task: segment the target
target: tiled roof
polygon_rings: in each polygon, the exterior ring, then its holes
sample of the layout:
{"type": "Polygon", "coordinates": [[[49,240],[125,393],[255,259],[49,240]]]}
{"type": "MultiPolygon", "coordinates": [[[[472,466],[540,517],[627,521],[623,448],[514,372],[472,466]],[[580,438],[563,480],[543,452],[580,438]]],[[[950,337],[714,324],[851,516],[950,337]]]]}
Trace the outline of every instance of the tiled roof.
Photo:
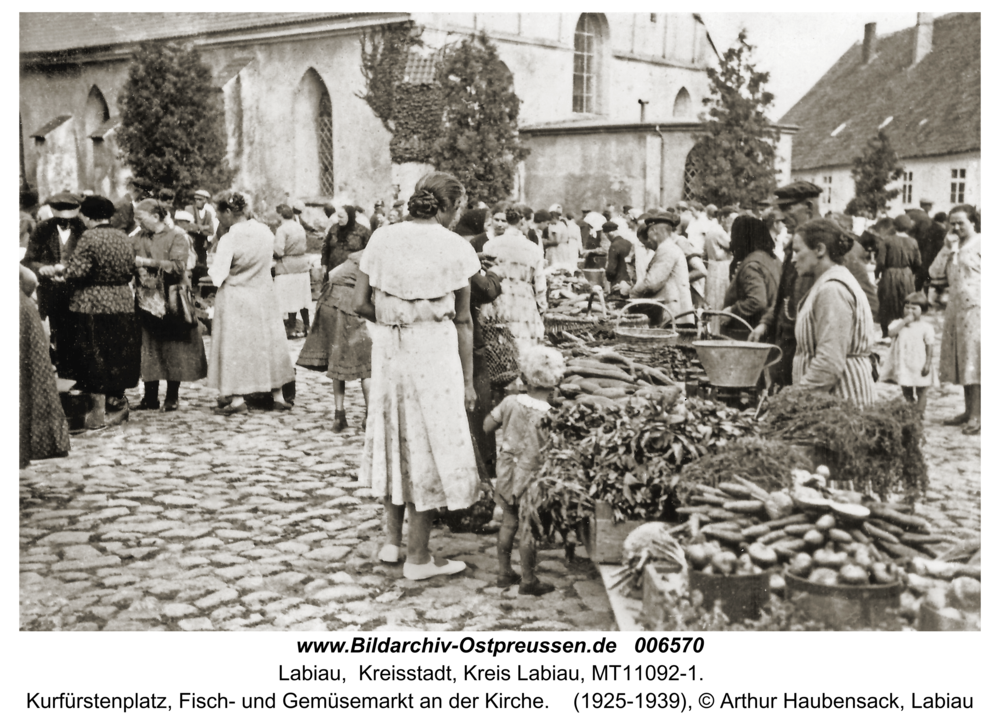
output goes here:
{"type": "Polygon", "coordinates": [[[433,84],[435,80],[436,65],[442,56],[443,50],[429,53],[422,53],[413,49],[408,55],[402,82],[412,84],[433,84]]]}
{"type": "Polygon", "coordinates": [[[108,46],[139,41],[179,38],[238,30],[254,29],[328,19],[351,15],[350,13],[78,13],[21,13],[20,18],[20,53],[49,52],[108,46]]]}
{"type": "Polygon", "coordinates": [[[980,150],[981,103],[980,13],[955,13],[934,19],[932,50],[916,66],[912,65],[916,27],[877,38],[876,55],[866,66],[862,61],[862,45],[860,41],[847,51],[824,76],[779,122],[801,126],[793,141],[792,170],[849,165],[883,123],[894,149],[903,159],[980,150]]]}
{"type": "Polygon", "coordinates": [[[121,121],[121,116],[114,116],[106,121],[89,135],[89,138],[94,139],[102,139],[113,129],[120,125],[121,121]]]}

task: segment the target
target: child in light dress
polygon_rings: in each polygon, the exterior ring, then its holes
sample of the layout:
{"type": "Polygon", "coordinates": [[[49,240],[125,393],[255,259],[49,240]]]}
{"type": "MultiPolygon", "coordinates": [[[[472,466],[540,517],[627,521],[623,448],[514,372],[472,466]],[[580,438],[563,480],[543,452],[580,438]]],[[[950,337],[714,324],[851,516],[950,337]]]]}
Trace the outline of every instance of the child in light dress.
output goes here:
{"type": "Polygon", "coordinates": [[[892,340],[888,357],[880,378],[887,382],[900,384],[904,398],[916,404],[922,417],[924,413],[928,388],[936,384],[932,363],[935,341],[935,333],[931,324],[922,317],[929,309],[929,302],[922,292],[909,293],[904,300],[904,318],[889,323],[888,332],[892,340]]]}
{"type": "Polygon", "coordinates": [[[521,357],[521,374],[527,386],[527,393],[507,396],[484,420],[484,430],[489,434],[502,426],[502,442],[496,463],[497,475],[495,499],[504,512],[498,536],[499,577],[496,585],[504,589],[519,583],[518,594],[540,596],[553,591],[555,586],[539,581],[535,573],[536,545],[527,523],[520,523],[518,500],[525,493],[542,462],[540,451],[547,437],[539,425],[551,407],[546,401],[563,376],[565,365],[561,354],[555,349],[536,346],[525,350],[521,357]],[[511,565],[511,555],[515,538],[520,528],[519,549],[522,574],[515,573],[511,565]]]}

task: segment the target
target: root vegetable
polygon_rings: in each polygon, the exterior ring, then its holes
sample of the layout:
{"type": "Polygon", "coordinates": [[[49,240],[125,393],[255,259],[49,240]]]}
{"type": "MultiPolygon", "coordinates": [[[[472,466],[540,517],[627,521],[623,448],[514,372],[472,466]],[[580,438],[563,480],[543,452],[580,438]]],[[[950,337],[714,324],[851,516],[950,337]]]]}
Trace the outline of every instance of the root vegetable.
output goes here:
{"type": "Polygon", "coordinates": [[[812,569],[814,564],[813,559],[808,553],[797,553],[792,559],[788,568],[792,574],[802,577],[806,577],[812,569]]]}
{"type": "Polygon", "coordinates": [[[784,532],[788,535],[797,537],[802,536],[814,529],[813,525],[809,523],[804,523],[802,524],[794,524],[788,525],[783,528],[784,532]]]}
{"type": "Polygon", "coordinates": [[[838,584],[838,572],[828,568],[817,568],[811,572],[808,578],[809,582],[821,585],[833,586],[838,584]]]}
{"type": "Polygon", "coordinates": [[[846,564],[839,570],[838,577],[840,582],[846,585],[859,586],[869,584],[869,577],[866,570],[857,565],[851,564],[846,564]]]}
{"type": "Polygon", "coordinates": [[[863,531],[870,536],[889,543],[895,544],[899,544],[899,540],[892,534],[868,522],[862,524],[863,531]]]}
{"type": "Polygon", "coordinates": [[[803,540],[809,545],[815,547],[822,545],[825,541],[825,536],[820,530],[812,529],[803,535],[803,540]]]}
{"type": "Polygon", "coordinates": [[[844,544],[849,544],[855,542],[849,532],[836,528],[832,528],[827,531],[827,536],[831,541],[844,544]]]}
{"type": "Polygon", "coordinates": [[[836,520],[833,515],[825,514],[816,521],[815,526],[818,530],[828,531],[836,526],[836,520]]]}
{"type": "Polygon", "coordinates": [[[763,512],[765,504],[757,500],[734,500],[723,503],[723,508],[729,511],[744,514],[754,514],[763,512]]]}

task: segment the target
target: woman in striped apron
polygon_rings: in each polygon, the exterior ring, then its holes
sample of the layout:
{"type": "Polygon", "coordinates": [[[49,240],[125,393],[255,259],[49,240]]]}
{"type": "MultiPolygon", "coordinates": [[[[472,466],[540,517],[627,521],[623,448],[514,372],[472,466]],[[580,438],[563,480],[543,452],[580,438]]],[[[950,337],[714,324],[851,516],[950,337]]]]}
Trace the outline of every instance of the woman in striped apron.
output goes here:
{"type": "Polygon", "coordinates": [[[797,231],[793,243],[796,269],[799,276],[810,275],[815,276],[815,282],[799,307],[795,330],[797,347],[793,365],[793,386],[826,392],[864,406],[874,403],[875,393],[870,357],[874,334],[871,310],[865,294],[851,272],[842,264],[844,257],[853,246],[853,240],[831,221],[816,218],[797,231]]]}

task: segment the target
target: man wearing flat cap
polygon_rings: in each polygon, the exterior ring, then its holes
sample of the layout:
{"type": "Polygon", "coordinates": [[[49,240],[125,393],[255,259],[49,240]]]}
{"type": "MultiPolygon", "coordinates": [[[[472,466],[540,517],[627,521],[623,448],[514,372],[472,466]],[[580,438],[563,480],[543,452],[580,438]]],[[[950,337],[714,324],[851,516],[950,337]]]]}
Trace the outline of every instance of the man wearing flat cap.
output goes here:
{"type": "Polygon", "coordinates": [[[602,227],[602,232],[610,241],[607,257],[606,272],[606,278],[613,291],[617,291],[620,294],[627,294],[628,288],[632,282],[628,269],[627,261],[632,251],[632,243],[619,232],[619,224],[608,220],[602,227]]]}
{"type": "MultiPolygon", "coordinates": [[[[640,218],[642,223],[637,232],[638,239],[648,248],[655,252],[643,278],[639,280],[629,293],[632,298],[651,298],[660,301],[674,317],[693,310],[687,263],[684,254],[674,240],[675,231],[680,223],[680,218],[676,213],[653,209],[640,218]]],[[[679,323],[691,322],[690,315],[676,319],[679,323]]],[[[661,320],[660,316],[650,315],[651,324],[661,320]]]]}
{"type": "Polygon", "coordinates": [[[58,278],[58,274],[73,253],[81,236],[86,230],[85,224],[79,217],[81,198],[67,191],[59,193],[48,199],[46,203],[52,210],[53,217],[39,223],[30,236],[22,264],[37,275],[42,268],[58,273],[50,276],[39,276],[37,295],[39,314],[42,319],[48,318],[52,340],[56,345],[58,354],[58,331],[65,325],[68,297],[66,285],[58,278]]]}
{"type": "Polygon", "coordinates": [[[193,221],[188,230],[197,259],[196,265],[192,273],[192,279],[196,281],[207,275],[207,253],[211,247],[217,225],[213,209],[209,203],[210,195],[207,190],[199,189],[192,194],[194,203],[185,207],[185,211],[191,215],[193,221]]]}
{"type": "MultiPolygon", "coordinates": [[[[792,385],[792,364],[796,349],[796,343],[794,330],[798,307],[809,291],[814,281],[814,276],[798,276],[792,257],[792,247],[789,243],[784,258],[775,307],[763,315],[758,325],[749,336],[749,341],[771,340],[782,349],[782,361],[771,371],[775,382],[781,386],[792,385]]],[[[813,219],[821,217],[818,205],[821,188],[808,181],[798,180],[775,191],[773,202],[781,212],[791,242],[797,229],[813,219]]],[[[859,283],[869,302],[875,320],[877,320],[878,302],[877,292],[867,272],[865,252],[855,238],[854,248],[845,256],[843,263],[859,283]]],[[[849,228],[844,231],[854,236],[849,228]]]]}

